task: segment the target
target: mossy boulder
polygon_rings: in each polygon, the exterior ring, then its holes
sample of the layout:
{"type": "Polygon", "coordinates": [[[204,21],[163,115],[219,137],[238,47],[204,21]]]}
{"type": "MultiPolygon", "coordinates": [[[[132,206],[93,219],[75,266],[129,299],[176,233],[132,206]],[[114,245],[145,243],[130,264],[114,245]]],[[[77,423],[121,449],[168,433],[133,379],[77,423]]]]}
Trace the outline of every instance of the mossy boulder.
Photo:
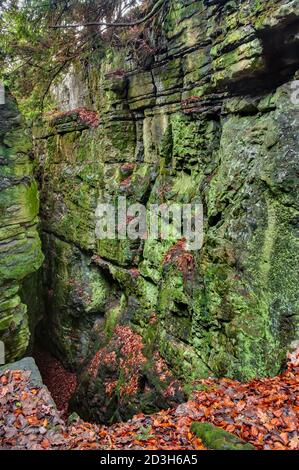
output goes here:
{"type": "Polygon", "coordinates": [[[246,451],[255,450],[255,447],[234,435],[228,432],[209,423],[203,422],[194,422],[191,426],[191,430],[195,435],[201,439],[203,443],[208,449],[221,451],[225,450],[242,451],[246,451]]]}
{"type": "Polygon", "coordinates": [[[81,366],[93,346],[91,341],[93,332],[98,330],[103,325],[106,310],[109,310],[111,304],[117,297],[116,286],[110,278],[94,265],[86,254],[72,244],[66,242],[52,235],[43,234],[43,245],[46,257],[43,269],[43,283],[45,288],[44,293],[46,308],[46,312],[38,331],[38,336],[44,343],[45,339],[53,354],[60,358],[66,366],[77,369],[81,366]]]}

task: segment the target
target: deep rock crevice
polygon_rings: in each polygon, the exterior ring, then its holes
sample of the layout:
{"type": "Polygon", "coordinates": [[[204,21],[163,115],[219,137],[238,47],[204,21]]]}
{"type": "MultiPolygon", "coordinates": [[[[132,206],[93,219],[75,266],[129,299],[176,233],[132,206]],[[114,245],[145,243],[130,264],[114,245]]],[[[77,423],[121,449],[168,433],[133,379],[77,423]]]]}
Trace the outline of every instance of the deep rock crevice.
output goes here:
{"type": "MultiPolygon", "coordinates": [[[[298,79],[298,13],[296,5],[281,0],[257,5],[253,2],[206,2],[204,10],[200,2],[170,2],[163,14],[161,31],[164,47],[153,58],[153,63],[142,69],[126,51],[111,49],[100,65],[77,63],[78,74],[92,99],[72,110],[61,107],[59,113],[34,130],[35,169],[32,160],[32,146],[10,95],[6,106],[0,108],[1,179],[0,186],[0,339],[5,341],[10,361],[25,354],[29,341],[28,314],[32,333],[77,376],[79,382],[70,404],[85,418],[104,422],[129,418],[139,410],[150,412],[184,400],[184,385],[196,379],[214,375],[246,380],[278,374],[284,366],[285,351],[298,336],[296,223],[297,219],[298,105],[291,100],[293,80],[298,79]],[[198,253],[188,253],[182,240],[97,240],[95,211],[99,202],[116,204],[119,196],[126,196],[129,204],[141,202],[149,209],[149,204],[204,202],[204,245],[198,253]],[[41,252],[41,237],[45,262],[41,252]]],[[[58,85],[52,96],[61,96],[58,85]]]]}

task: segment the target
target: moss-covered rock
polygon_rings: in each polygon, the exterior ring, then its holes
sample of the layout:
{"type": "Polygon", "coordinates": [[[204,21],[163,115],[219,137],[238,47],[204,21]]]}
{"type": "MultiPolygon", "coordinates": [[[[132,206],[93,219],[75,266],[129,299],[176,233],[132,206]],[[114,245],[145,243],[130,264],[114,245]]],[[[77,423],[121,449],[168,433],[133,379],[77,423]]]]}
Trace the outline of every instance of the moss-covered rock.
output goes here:
{"type": "Polygon", "coordinates": [[[106,309],[109,313],[111,303],[117,296],[117,291],[112,279],[108,277],[94,265],[92,265],[89,257],[72,244],[61,240],[53,235],[43,234],[43,246],[46,256],[43,268],[43,278],[45,289],[44,293],[46,309],[46,313],[38,333],[43,342],[47,341],[49,349],[69,367],[74,369],[79,368],[93,348],[92,335],[104,325],[106,309]]]}
{"type": "Polygon", "coordinates": [[[225,450],[242,451],[255,450],[255,447],[249,443],[247,443],[241,439],[234,435],[228,432],[209,423],[203,422],[193,422],[191,426],[191,430],[195,435],[201,439],[203,443],[208,449],[215,450],[225,450]]]}
{"type": "Polygon", "coordinates": [[[6,91],[6,103],[0,106],[0,339],[5,345],[5,355],[6,361],[13,361],[19,358],[25,353],[29,343],[30,333],[28,318],[31,314],[31,310],[22,302],[20,294],[23,284],[28,276],[38,270],[43,260],[39,235],[37,229],[37,216],[39,208],[39,201],[37,185],[33,177],[33,167],[30,155],[32,148],[30,137],[23,125],[14,98],[6,91]]]}
{"type": "MultiPolygon", "coordinates": [[[[233,377],[243,380],[277,374],[283,366],[285,353],[292,341],[298,337],[298,305],[297,284],[298,246],[296,240],[298,225],[298,106],[290,100],[292,79],[298,78],[298,8],[294,2],[275,1],[193,1],[173,0],[155,18],[159,33],[159,42],[153,33],[149,39],[153,52],[142,69],[129,48],[117,49],[110,46],[102,58],[95,57],[85,72],[94,110],[101,115],[98,128],[78,128],[68,120],[37,134],[36,145],[41,156],[38,172],[42,206],[42,224],[45,234],[45,286],[54,293],[48,299],[49,313],[43,325],[51,331],[57,353],[75,368],[96,353],[97,333],[112,338],[115,327],[120,323],[140,334],[144,345],[150,344],[152,358],[158,350],[175,373],[187,381],[213,375],[233,377]],[[119,196],[127,197],[127,205],[143,203],[149,216],[150,204],[175,204],[202,203],[204,208],[204,234],[202,248],[192,253],[172,234],[165,240],[98,239],[95,232],[97,220],[96,209],[99,203],[111,203],[116,209],[119,196]]],[[[114,416],[119,407],[114,388],[111,402],[104,395],[110,370],[108,365],[100,376],[86,375],[76,400],[88,389],[85,413],[89,414],[94,392],[101,409],[98,419],[114,416]]],[[[16,214],[16,222],[0,231],[0,239],[19,236],[22,219],[35,208],[33,202],[16,214]]],[[[5,190],[15,198],[29,197],[36,190],[23,183],[18,193],[8,185],[5,190]]],[[[119,358],[113,370],[113,381],[118,383],[123,374],[119,358]]],[[[26,166],[19,160],[17,172],[22,175],[26,166]]],[[[97,351],[107,346],[111,354],[114,339],[109,345],[98,345],[97,351]]],[[[126,401],[122,416],[131,414],[126,401]]],[[[138,391],[138,400],[142,400],[143,392],[138,391]]],[[[116,223],[118,234],[124,229],[116,223]]]]}
{"type": "Polygon", "coordinates": [[[119,324],[115,328],[111,336],[102,336],[98,341],[99,348],[90,360],[87,366],[79,376],[79,386],[71,401],[71,407],[87,420],[94,420],[103,423],[127,420],[140,411],[147,413],[152,413],[160,409],[170,407],[183,401],[184,397],[180,384],[173,376],[164,360],[156,353],[149,349],[149,344],[145,345],[140,335],[135,332],[128,326],[119,324]]]}

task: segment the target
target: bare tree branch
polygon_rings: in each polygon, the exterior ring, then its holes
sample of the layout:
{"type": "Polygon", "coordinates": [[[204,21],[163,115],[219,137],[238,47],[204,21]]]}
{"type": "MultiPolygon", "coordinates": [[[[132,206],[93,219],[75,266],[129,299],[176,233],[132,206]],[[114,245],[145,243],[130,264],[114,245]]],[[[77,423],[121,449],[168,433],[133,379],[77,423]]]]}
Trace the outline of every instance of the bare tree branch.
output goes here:
{"type": "Polygon", "coordinates": [[[57,25],[51,26],[52,29],[60,29],[70,28],[89,27],[95,26],[114,27],[132,27],[143,23],[147,21],[153,17],[162,7],[167,0],[158,0],[149,13],[144,17],[131,22],[110,23],[104,22],[91,22],[79,24],[75,24],[57,25]]]}

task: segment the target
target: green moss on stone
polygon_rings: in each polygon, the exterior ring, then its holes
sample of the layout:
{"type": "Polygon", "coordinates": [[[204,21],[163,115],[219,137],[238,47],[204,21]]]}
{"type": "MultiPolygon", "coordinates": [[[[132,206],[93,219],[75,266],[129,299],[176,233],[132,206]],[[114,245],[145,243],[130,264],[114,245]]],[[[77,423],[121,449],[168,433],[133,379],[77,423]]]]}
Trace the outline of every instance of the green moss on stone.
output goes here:
{"type": "Polygon", "coordinates": [[[251,450],[255,450],[255,447],[249,443],[247,443],[241,439],[234,435],[228,432],[209,423],[205,423],[193,422],[191,426],[191,430],[195,435],[201,439],[204,445],[213,450],[231,450],[238,451],[242,450],[246,451],[251,450]]]}

